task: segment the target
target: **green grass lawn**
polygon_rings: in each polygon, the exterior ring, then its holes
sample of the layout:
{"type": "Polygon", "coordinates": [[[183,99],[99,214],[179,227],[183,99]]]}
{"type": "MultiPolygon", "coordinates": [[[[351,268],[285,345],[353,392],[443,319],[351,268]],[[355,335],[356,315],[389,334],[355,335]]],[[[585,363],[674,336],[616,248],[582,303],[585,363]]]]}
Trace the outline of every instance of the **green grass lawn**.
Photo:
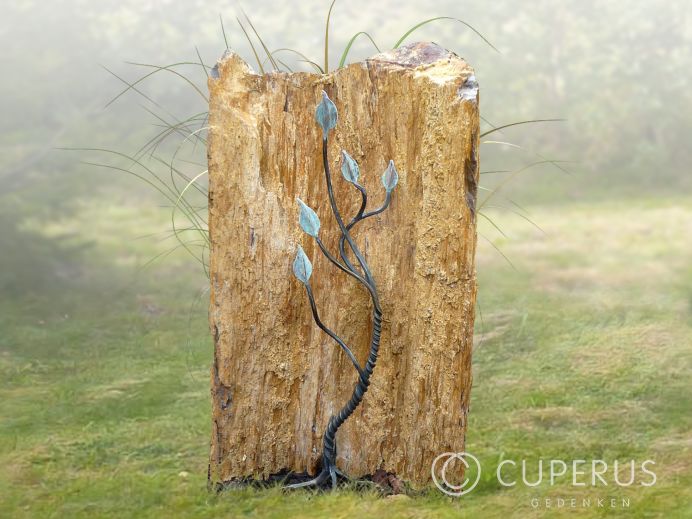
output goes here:
{"type": "MultiPolygon", "coordinates": [[[[141,269],[148,259],[173,244],[158,237],[134,240],[139,235],[166,228],[159,211],[85,205],[72,218],[48,227],[25,228],[27,239],[58,238],[65,268],[44,280],[31,265],[42,265],[37,256],[15,258],[16,270],[0,274],[13,288],[0,297],[0,517],[118,517],[602,517],[692,517],[692,240],[692,199],[530,208],[531,217],[544,231],[515,216],[491,213],[507,237],[482,220],[480,232],[504,251],[516,269],[512,269],[484,238],[479,238],[478,265],[482,319],[478,319],[472,400],[467,449],[483,460],[484,476],[474,492],[455,501],[433,489],[419,496],[387,498],[347,490],[321,495],[300,492],[287,495],[278,490],[233,490],[215,496],[206,491],[206,468],[210,430],[209,367],[211,344],[206,325],[205,280],[197,266],[178,251],[160,263],[141,269]],[[500,457],[537,464],[539,459],[654,460],[658,483],[652,487],[574,487],[564,480],[553,486],[502,488],[492,477],[500,457]],[[629,507],[556,508],[557,498],[602,498],[629,499],[629,507]],[[538,509],[531,506],[532,497],[544,500],[538,509]]],[[[7,258],[23,249],[1,251],[7,258]]]]}

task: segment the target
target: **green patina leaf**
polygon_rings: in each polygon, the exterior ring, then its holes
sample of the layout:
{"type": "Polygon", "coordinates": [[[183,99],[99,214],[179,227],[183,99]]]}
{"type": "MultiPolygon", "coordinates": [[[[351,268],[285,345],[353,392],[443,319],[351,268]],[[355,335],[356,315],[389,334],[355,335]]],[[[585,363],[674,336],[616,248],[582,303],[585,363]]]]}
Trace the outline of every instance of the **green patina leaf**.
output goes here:
{"type": "Polygon", "coordinates": [[[299,198],[297,200],[300,207],[299,223],[304,232],[314,237],[317,237],[320,227],[320,222],[319,218],[313,209],[312,209],[299,198]]]}
{"type": "Polygon", "coordinates": [[[349,182],[356,184],[359,178],[359,167],[356,161],[344,150],[341,151],[342,158],[342,162],[341,171],[344,178],[349,182]]]}
{"type": "Polygon", "coordinates": [[[323,130],[323,138],[326,139],[329,131],[335,127],[337,123],[338,117],[337,109],[334,103],[329,98],[326,92],[322,90],[322,100],[318,105],[316,111],[316,119],[322,128],[323,130]]]}
{"type": "Polygon", "coordinates": [[[312,273],[312,265],[310,261],[304,251],[299,244],[296,257],[293,263],[293,271],[297,279],[306,285],[309,283],[309,279],[312,273]]]}
{"type": "Polygon", "coordinates": [[[387,168],[384,172],[381,178],[384,186],[387,192],[391,192],[396,186],[398,182],[399,176],[394,164],[393,160],[390,160],[387,168]]]}

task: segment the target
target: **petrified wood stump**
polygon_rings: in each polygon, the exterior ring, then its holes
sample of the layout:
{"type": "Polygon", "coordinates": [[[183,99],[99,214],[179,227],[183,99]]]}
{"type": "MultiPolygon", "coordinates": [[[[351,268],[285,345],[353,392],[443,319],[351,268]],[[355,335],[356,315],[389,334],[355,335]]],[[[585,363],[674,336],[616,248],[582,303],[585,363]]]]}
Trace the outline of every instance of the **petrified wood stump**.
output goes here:
{"type": "Polygon", "coordinates": [[[263,478],[286,470],[315,473],[320,460],[321,440],[328,418],[348,400],[358,375],[338,346],[314,325],[303,286],[292,276],[291,265],[299,243],[314,263],[312,283],[321,319],[342,337],[362,363],[367,355],[371,322],[370,299],[363,287],[330,264],[298,225],[298,196],[317,212],[322,222],[321,238],[336,253],[338,230],[330,211],[321,162],[322,131],[313,117],[323,89],[339,108],[339,124],[331,136],[330,153],[336,196],[343,218],[354,216],[361,201],[357,191],[339,176],[341,147],[358,161],[371,208],[380,207],[385,193],[379,177],[393,158],[401,178],[389,210],[364,222],[353,232],[377,280],[384,316],[380,358],[364,401],[338,433],[338,468],[353,476],[364,476],[381,469],[419,486],[429,482],[431,461],[442,451],[463,451],[471,384],[471,353],[476,291],[474,259],[476,240],[475,204],[478,175],[479,95],[472,69],[461,58],[432,43],[417,43],[356,63],[330,74],[292,73],[255,74],[238,55],[230,53],[221,60],[209,85],[211,95],[209,148],[211,263],[210,323],[216,346],[212,376],[213,422],[210,461],[210,482],[218,483],[246,477],[263,478]]]}

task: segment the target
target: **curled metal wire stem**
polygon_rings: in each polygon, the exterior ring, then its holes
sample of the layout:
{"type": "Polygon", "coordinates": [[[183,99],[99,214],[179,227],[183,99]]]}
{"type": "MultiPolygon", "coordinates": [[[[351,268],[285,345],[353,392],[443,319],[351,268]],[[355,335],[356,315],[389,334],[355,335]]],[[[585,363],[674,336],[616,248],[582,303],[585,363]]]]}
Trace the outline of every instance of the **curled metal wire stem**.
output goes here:
{"type": "Polygon", "coordinates": [[[357,214],[348,224],[344,223],[335,200],[328,158],[328,136],[323,139],[323,165],[331,209],[341,231],[339,246],[342,263],[328,251],[323,242],[316,236],[318,247],[329,261],[343,271],[357,280],[368,290],[373,304],[373,324],[369,352],[365,365],[361,368],[351,351],[340,338],[320,321],[309,282],[305,284],[316,324],[342,347],[358,371],[359,377],[349,400],[336,414],[330,417],[323,438],[322,466],[317,476],[312,480],[286,486],[290,489],[304,488],[313,486],[320,487],[329,481],[334,489],[340,477],[347,477],[336,467],[337,447],[336,436],[339,429],[360,405],[370,385],[370,379],[376,366],[380,344],[382,325],[382,312],[376,285],[367,262],[350,234],[350,230],[359,222],[367,218],[381,213],[390,205],[391,193],[387,191],[384,204],[374,211],[366,212],[367,194],[363,186],[353,183],[362,195],[362,202],[357,214]],[[346,252],[347,243],[361,270],[351,263],[346,252]]]}

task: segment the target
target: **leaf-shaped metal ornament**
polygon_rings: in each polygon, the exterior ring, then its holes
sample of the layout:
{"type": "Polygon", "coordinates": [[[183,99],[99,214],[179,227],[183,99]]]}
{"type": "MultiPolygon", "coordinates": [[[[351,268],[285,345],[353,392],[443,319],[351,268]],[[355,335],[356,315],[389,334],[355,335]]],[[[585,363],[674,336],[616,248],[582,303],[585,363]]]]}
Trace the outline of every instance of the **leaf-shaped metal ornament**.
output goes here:
{"type": "Polygon", "coordinates": [[[344,150],[341,151],[342,158],[342,162],[341,171],[343,176],[347,181],[352,183],[357,184],[359,176],[359,167],[356,161],[344,150]]]}
{"type": "Polygon", "coordinates": [[[299,198],[297,198],[300,208],[299,224],[304,232],[313,237],[317,237],[320,227],[320,222],[319,218],[315,212],[299,198]]]}
{"type": "Polygon", "coordinates": [[[326,92],[322,90],[322,100],[318,105],[316,111],[316,119],[322,128],[323,130],[323,139],[327,139],[328,132],[336,126],[338,118],[337,109],[334,103],[329,98],[326,92]]]}
{"type": "Polygon", "coordinates": [[[396,186],[398,182],[399,176],[394,164],[393,160],[390,160],[387,168],[384,172],[381,178],[383,184],[385,188],[388,193],[392,191],[396,186]]]}
{"type": "Polygon", "coordinates": [[[306,285],[309,283],[309,279],[312,273],[312,265],[310,261],[304,251],[299,244],[296,257],[293,263],[293,270],[294,274],[299,281],[306,285]]]}

